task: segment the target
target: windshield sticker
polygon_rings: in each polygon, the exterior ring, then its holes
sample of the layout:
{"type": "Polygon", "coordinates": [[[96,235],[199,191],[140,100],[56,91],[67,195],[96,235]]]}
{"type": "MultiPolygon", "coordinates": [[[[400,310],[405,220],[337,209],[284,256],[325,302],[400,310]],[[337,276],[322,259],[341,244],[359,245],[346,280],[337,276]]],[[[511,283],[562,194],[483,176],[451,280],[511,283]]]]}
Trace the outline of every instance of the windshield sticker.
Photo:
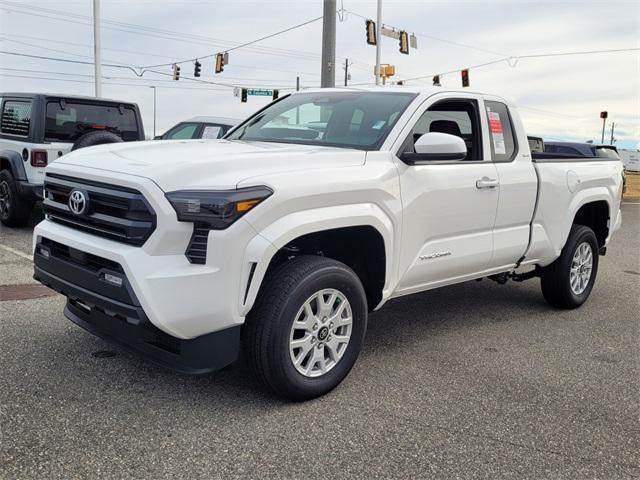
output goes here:
{"type": "Polygon", "coordinates": [[[506,154],[506,150],[503,131],[502,125],[499,114],[495,112],[488,111],[489,124],[493,142],[494,150],[495,154],[506,154]]]}
{"type": "Polygon", "coordinates": [[[377,130],[380,130],[385,124],[386,123],[384,120],[380,120],[373,124],[374,125],[370,128],[377,130]]]}

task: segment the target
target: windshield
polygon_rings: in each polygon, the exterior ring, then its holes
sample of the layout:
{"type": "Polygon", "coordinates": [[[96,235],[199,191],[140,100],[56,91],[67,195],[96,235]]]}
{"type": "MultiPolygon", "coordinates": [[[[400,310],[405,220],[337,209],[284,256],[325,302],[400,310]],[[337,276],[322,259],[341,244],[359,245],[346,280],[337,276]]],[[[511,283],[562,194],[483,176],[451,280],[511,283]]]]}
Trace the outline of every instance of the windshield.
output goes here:
{"type": "Polygon", "coordinates": [[[45,140],[50,141],[75,142],[80,136],[90,130],[101,129],[110,131],[118,135],[125,141],[134,141],[140,139],[136,117],[134,109],[129,106],[89,104],[68,102],[52,102],[47,103],[46,109],[45,132],[45,140]]]}
{"type": "Polygon", "coordinates": [[[262,141],[311,145],[319,145],[370,150],[378,149],[399,117],[415,97],[415,94],[390,92],[368,92],[346,91],[344,92],[327,92],[305,93],[290,95],[264,109],[226,137],[230,140],[262,141]]]}

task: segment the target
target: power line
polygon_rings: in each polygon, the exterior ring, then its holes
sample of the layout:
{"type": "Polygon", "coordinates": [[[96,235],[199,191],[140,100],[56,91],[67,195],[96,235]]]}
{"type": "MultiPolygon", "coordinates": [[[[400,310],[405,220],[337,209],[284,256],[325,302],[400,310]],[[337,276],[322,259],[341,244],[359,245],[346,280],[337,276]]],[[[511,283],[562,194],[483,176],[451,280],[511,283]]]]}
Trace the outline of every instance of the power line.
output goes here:
{"type": "MultiPolygon", "coordinates": [[[[59,58],[55,57],[48,57],[39,55],[27,54],[15,52],[0,50],[0,54],[4,54],[8,55],[47,60],[78,64],[94,66],[94,62],[85,61],[59,58]]],[[[119,64],[103,63],[102,65],[107,67],[128,69],[138,76],[141,76],[136,70],[133,66],[119,64]]]]}
{"type": "MultiPolygon", "coordinates": [[[[14,43],[35,48],[37,48],[49,51],[56,53],[61,53],[81,58],[93,59],[93,56],[79,54],[62,50],[54,49],[47,47],[42,46],[16,40],[9,37],[0,35],[0,39],[14,43]]],[[[116,61],[110,60],[106,60],[107,62],[120,63],[116,61]]]]}
{"type": "MultiPolygon", "coordinates": [[[[212,41],[234,45],[234,42],[199,35],[189,34],[159,28],[136,24],[118,21],[103,19],[101,23],[115,25],[133,29],[173,36],[177,36],[189,38],[199,38],[206,41],[210,45],[212,41]]],[[[81,24],[91,26],[92,16],[77,14],[67,11],[50,9],[31,5],[27,7],[19,3],[6,0],[0,0],[0,4],[6,5],[10,8],[17,8],[23,10],[17,10],[18,13],[29,14],[34,10],[64,17],[57,20],[67,20],[68,17],[87,20],[90,22],[81,24]]],[[[307,54],[319,58],[319,55],[311,52],[305,52],[298,50],[269,47],[270,50],[276,50],[298,54],[307,54]]],[[[254,47],[261,49],[268,47],[254,47]]],[[[110,28],[107,25],[102,28],[110,28]]],[[[54,17],[45,17],[49,19],[54,17]]],[[[137,32],[128,32],[131,33],[139,33],[137,32]]]]}
{"type": "MultiPolygon", "coordinates": [[[[460,72],[463,68],[470,69],[475,69],[500,63],[506,62],[514,69],[520,60],[524,59],[537,58],[552,57],[576,55],[582,55],[625,52],[640,51],[640,47],[634,47],[632,48],[583,51],[566,52],[538,54],[511,56],[483,63],[455,69],[443,72],[442,71],[420,76],[404,78],[397,80],[404,82],[408,81],[421,80],[431,78],[436,75],[442,76],[460,72]]],[[[361,86],[374,84],[371,82],[366,83],[352,84],[361,86]]]]}
{"type": "MultiPolygon", "coordinates": [[[[40,70],[17,68],[4,67],[0,66],[0,70],[4,70],[13,72],[34,73],[65,76],[70,77],[79,77],[94,78],[94,75],[88,74],[74,73],[45,70],[40,70]]],[[[264,83],[267,82],[277,82],[284,81],[281,79],[262,79],[258,80],[244,77],[226,77],[237,80],[251,82],[250,85],[255,87],[264,86],[268,86],[278,88],[283,88],[292,87],[292,84],[280,85],[272,83],[264,83]]],[[[142,82],[150,82],[155,83],[159,82],[171,84],[175,84],[175,80],[148,79],[137,77],[123,77],[107,75],[103,75],[101,78],[105,79],[120,80],[135,80],[137,83],[142,82]]],[[[194,78],[188,77],[183,77],[189,80],[195,80],[194,78]]]]}
{"type": "MultiPolygon", "coordinates": [[[[237,46],[230,42],[202,36],[164,30],[141,26],[131,26],[144,31],[136,31],[126,28],[121,28],[105,25],[101,28],[139,35],[152,37],[193,44],[198,44],[210,46],[213,44],[221,44],[223,50],[237,46]],[[154,32],[168,32],[166,33],[156,33],[154,32]]],[[[43,10],[36,7],[29,7],[28,11],[16,10],[16,8],[26,8],[6,1],[0,1],[0,4],[8,5],[3,8],[16,13],[50,19],[91,27],[91,22],[78,21],[65,17],[86,18],[91,18],[85,16],[72,14],[68,12],[55,11],[50,9],[44,9],[44,11],[49,11],[56,12],[55,15],[64,15],[64,17],[55,17],[34,12],[30,10],[43,10]]],[[[252,53],[278,56],[310,61],[318,59],[320,55],[309,52],[304,52],[271,47],[254,46],[246,49],[252,53]]],[[[135,25],[121,22],[117,22],[102,20],[103,24],[110,23],[114,24],[135,25]]]]}
{"type": "MultiPolygon", "coordinates": [[[[0,77],[6,77],[28,79],[38,80],[57,81],[92,84],[95,82],[89,80],[64,79],[48,77],[8,74],[0,73],[0,77]]],[[[223,91],[227,92],[230,91],[226,88],[200,87],[178,86],[163,86],[157,86],[157,88],[170,89],[196,90],[209,91],[223,91]]],[[[103,84],[110,85],[130,86],[147,88],[151,85],[144,85],[132,83],[116,82],[103,82],[103,84]]]]}
{"type": "MultiPolygon", "coordinates": [[[[324,17],[320,16],[277,32],[268,35],[236,46],[228,49],[224,49],[224,52],[228,52],[242,48],[293,30],[312,23],[318,21],[324,17]]],[[[172,65],[173,64],[180,64],[194,61],[197,59],[201,59],[210,58],[221,52],[217,52],[212,54],[202,56],[195,58],[174,62],[165,64],[161,64],[148,66],[143,67],[143,69],[149,68],[153,68],[172,65]]]]}
{"type": "MultiPolygon", "coordinates": [[[[190,34],[136,24],[102,19],[102,28],[140,35],[166,39],[193,44],[198,44],[210,46],[218,44],[222,46],[221,51],[226,51],[239,45],[238,43],[206,36],[190,34]],[[133,32],[131,29],[142,30],[133,32]]],[[[70,12],[33,6],[26,7],[18,3],[5,0],[0,0],[0,5],[5,5],[5,9],[18,13],[62,21],[92,27],[91,17],[70,12]],[[36,13],[33,10],[57,15],[58,17],[36,13]],[[88,21],[76,21],[67,17],[79,19],[88,21]]],[[[250,53],[278,56],[310,61],[318,60],[321,56],[314,52],[255,45],[244,48],[250,53]]],[[[373,65],[351,58],[368,67],[373,65]]],[[[344,57],[340,57],[343,61],[344,57]]]]}
{"type": "MultiPolygon", "coordinates": [[[[291,70],[270,68],[238,64],[234,61],[230,66],[233,68],[248,69],[256,70],[277,72],[319,77],[319,74],[305,71],[291,70]]],[[[86,44],[82,44],[75,42],[69,42],[58,40],[11,33],[11,38],[5,36],[4,39],[8,41],[14,41],[13,37],[25,38],[27,39],[45,41],[49,43],[55,43],[93,49],[93,45],[86,44]]],[[[156,53],[102,47],[102,49],[111,51],[124,53],[143,56],[151,56],[159,58],[170,59],[174,57],[166,55],[160,55],[156,53]]],[[[81,55],[66,51],[59,52],[75,56],[81,56],[81,55]]],[[[48,49],[47,47],[31,44],[27,44],[36,48],[48,49]]],[[[82,57],[89,58],[93,58],[92,56],[82,55],[82,57]]]]}

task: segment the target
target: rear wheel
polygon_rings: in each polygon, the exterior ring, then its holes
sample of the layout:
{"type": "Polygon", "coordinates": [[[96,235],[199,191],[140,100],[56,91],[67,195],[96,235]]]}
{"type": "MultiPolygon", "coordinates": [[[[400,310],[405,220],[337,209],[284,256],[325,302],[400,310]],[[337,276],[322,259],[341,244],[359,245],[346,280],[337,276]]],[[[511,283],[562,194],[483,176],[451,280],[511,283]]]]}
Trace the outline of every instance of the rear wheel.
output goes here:
{"type": "Polygon", "coordinates": [[[598,267],[598,243],[594,231],[588,227],[580,225],[573,225],[566,243],[559,258],[548,266],[543,268],[541,274],[541,284],[543,295],[547,302],[553,306],[560,308],[569,309],[575,308],[583,304],[589,296],[594,285],[598,267]]]}
{"type": "Polygon", "coordinates": [[[0,220],[3,225],[10,227],[17,227],[25,225],[28,221],[35,201],[19,196],[16,183],[10,171],[3,169],[0,173],[0,220]]]}
{"type": "Polygon", "coordinates": [[[255,305],[247,318],[243,334],[244,349],[249,363],[258,377],[278,394],[286,398],[299,401],[313,398],[327,393],[341,382],[353,367],[361,349],[366,329],[367,309],[365,292],[356,274],[347,266],[334,260],[316,256],[300,256],[280,266],[266,278],[255,305]]]}

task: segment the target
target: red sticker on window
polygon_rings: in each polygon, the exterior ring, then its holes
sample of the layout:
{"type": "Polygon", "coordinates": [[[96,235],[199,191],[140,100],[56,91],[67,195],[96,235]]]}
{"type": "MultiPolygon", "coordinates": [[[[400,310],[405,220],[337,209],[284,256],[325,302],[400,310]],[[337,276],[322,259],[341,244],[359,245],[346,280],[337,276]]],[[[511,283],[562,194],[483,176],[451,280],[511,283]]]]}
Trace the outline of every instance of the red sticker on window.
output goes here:
{"type": "Polygon", "coordinates": [[[498,113],[494,112],[489,112],[489,118],[490,128],[492,133],[502,133],[503,131],[501,121],[498,113]]]}
{"type": "Polygon", "coordinates": [[[506,151],[504,138],[502,125],[499,114],[496,112],[488,111],[488,116],[490,129],[493,142],[494,150],[495,154],[506,154],[506,151]]]}

